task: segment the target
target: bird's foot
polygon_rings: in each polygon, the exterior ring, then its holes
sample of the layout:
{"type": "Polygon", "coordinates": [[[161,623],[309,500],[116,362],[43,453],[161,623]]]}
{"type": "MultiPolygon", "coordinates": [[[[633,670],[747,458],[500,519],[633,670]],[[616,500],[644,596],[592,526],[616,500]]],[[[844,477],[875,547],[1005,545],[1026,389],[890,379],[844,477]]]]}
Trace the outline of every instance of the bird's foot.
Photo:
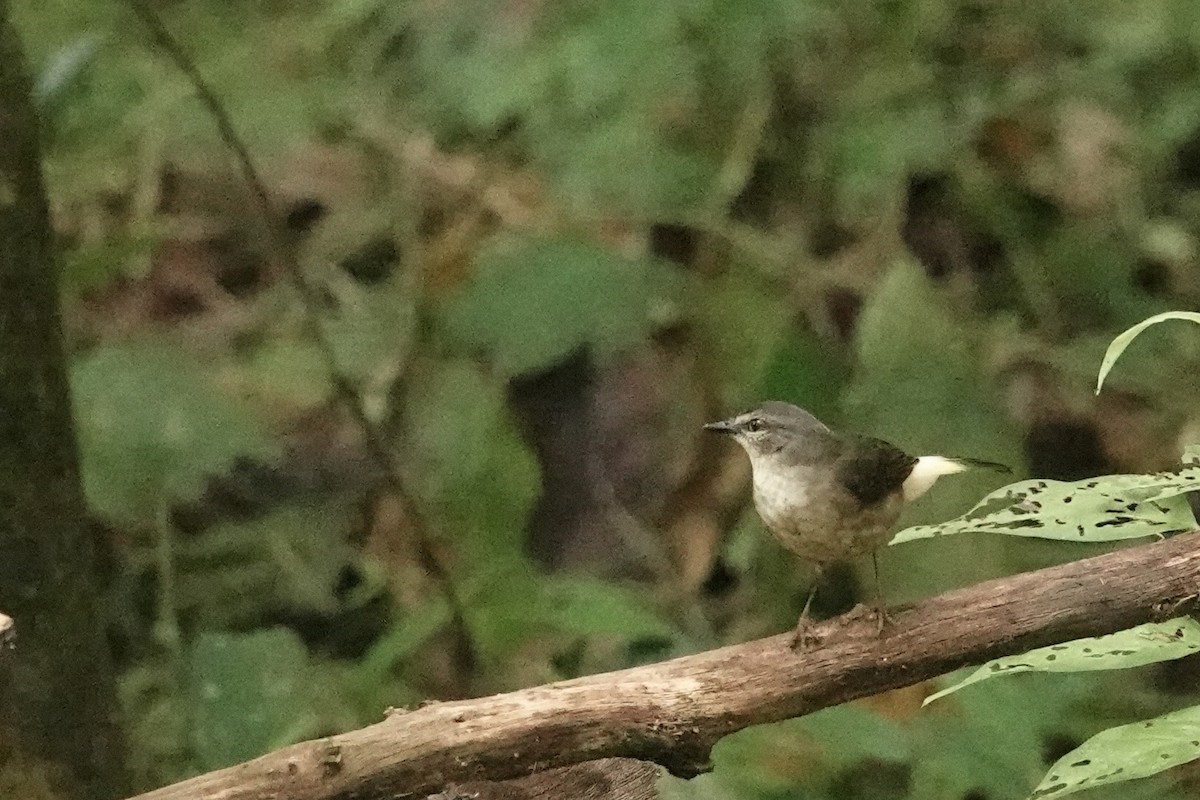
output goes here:
{"type": "Polygon", "coordinates": [[[876,635],[880,636],[893,624],[894,620],[886,606],[881,603],[866,605],[860,603],[847,614],[847,618],[855,620],[863,619],[873,622],[876,628],[876,635]]]}
{"type": "Polygon", "coordinates": [[[813,622],[809,619],[802,617],[798,622],[790,641],[790,648],[794,651],[799,652],[817,647],[821,642],[823,638],[814,631],[815,626],[813,622]]]}

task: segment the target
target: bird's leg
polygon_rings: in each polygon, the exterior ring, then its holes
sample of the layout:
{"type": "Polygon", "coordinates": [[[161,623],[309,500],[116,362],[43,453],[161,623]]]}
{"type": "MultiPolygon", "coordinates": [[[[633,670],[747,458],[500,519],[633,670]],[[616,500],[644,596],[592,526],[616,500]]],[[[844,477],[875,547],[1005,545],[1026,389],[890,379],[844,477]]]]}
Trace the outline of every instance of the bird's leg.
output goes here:
{"type": "Polygon", "coordinates": [[[818,567],[809,593],[793,634],[790,647],[794,650],[800,650],[818,643],[819,639],[811,633],[812,622],[810,618],[810,609],[817,592],[820,580],[822,576],[823,567],[818,567]]]}
{"type": "Polygon", "coordinates": [[[874,580],[875,597],[872,603],[871,610],[876,619],[877,633],[881,635],[886,627],[891,624],[892,619],[888,612],[881,585],[877,551],[873,551],[872,556],[874,580]]]}

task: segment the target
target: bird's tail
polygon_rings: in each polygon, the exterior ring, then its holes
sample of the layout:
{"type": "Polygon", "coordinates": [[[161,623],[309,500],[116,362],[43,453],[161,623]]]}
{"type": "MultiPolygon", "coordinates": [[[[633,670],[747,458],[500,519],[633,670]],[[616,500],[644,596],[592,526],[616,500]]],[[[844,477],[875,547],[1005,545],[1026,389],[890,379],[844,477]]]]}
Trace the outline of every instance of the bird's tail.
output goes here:
{"type": "Polygon", "coordinates": [[[1012,470],[1009,466],[1002,463],[972,458],[962,458],[953,457],[946,459],[958,463],[967,468],[978,468],[985,469],[1006,474],[1011,474],[1012,470]]]}
{"type": "Polygon", "coordinates": [[[902,488],[905,501],[911,501],[925,493],[939,477],[964,471],[973,468],[983,468],[1010,474],[1011,469],[1003,464],[979,459],[936,456],[923,456],[918,458],[902,488]]]}

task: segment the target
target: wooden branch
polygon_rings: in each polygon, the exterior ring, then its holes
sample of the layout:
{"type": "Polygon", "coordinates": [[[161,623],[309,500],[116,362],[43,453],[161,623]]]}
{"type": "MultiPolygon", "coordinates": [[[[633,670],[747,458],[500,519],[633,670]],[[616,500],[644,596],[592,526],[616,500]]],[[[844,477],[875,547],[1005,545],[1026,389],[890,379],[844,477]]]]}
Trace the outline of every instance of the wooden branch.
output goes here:
{"type": "Polygon", "coordinates": [[[1098,636],[1193,610],[1200,590],[1200,531],[1059,566],[989,582],[935,597],[899,612],[884,637],[875,637],[873,621],[843,617],[822,624],[817,631],[827,638],[823,646],[798,654],[789,649],[787,634],[634,668],[473,700],[432,704],[350,733],[294,745],[245,763],[139,796],[138,800],[354,800],[421,796],[473,780],[500,780],[560,766],[609,757],[626,757],[659,763],[677,775],[692,776],[707,769],[711,746],[723,736],[752,725],[780,721],[882,691],[910,685],[967,665],[1081,637],[1098,636]]]}
{"type": "Polygon", "coordinates": [[[0,611],[0,655],[6,647],[11,644],[15,636],[15,622],[11,617],[0,611]]]}

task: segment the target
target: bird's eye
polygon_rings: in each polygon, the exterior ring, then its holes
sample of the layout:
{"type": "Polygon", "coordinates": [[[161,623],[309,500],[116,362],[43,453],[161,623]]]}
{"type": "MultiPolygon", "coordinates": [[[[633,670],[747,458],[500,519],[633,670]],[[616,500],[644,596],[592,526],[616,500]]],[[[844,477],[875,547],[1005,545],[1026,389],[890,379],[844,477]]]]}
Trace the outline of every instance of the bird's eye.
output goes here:
{"type": "Polygon", "coordinates": [[[765,424],[761,418],[751,418],[746,424],[746,429],[750,432],[760,432],[765,428],[765,424]]]}

